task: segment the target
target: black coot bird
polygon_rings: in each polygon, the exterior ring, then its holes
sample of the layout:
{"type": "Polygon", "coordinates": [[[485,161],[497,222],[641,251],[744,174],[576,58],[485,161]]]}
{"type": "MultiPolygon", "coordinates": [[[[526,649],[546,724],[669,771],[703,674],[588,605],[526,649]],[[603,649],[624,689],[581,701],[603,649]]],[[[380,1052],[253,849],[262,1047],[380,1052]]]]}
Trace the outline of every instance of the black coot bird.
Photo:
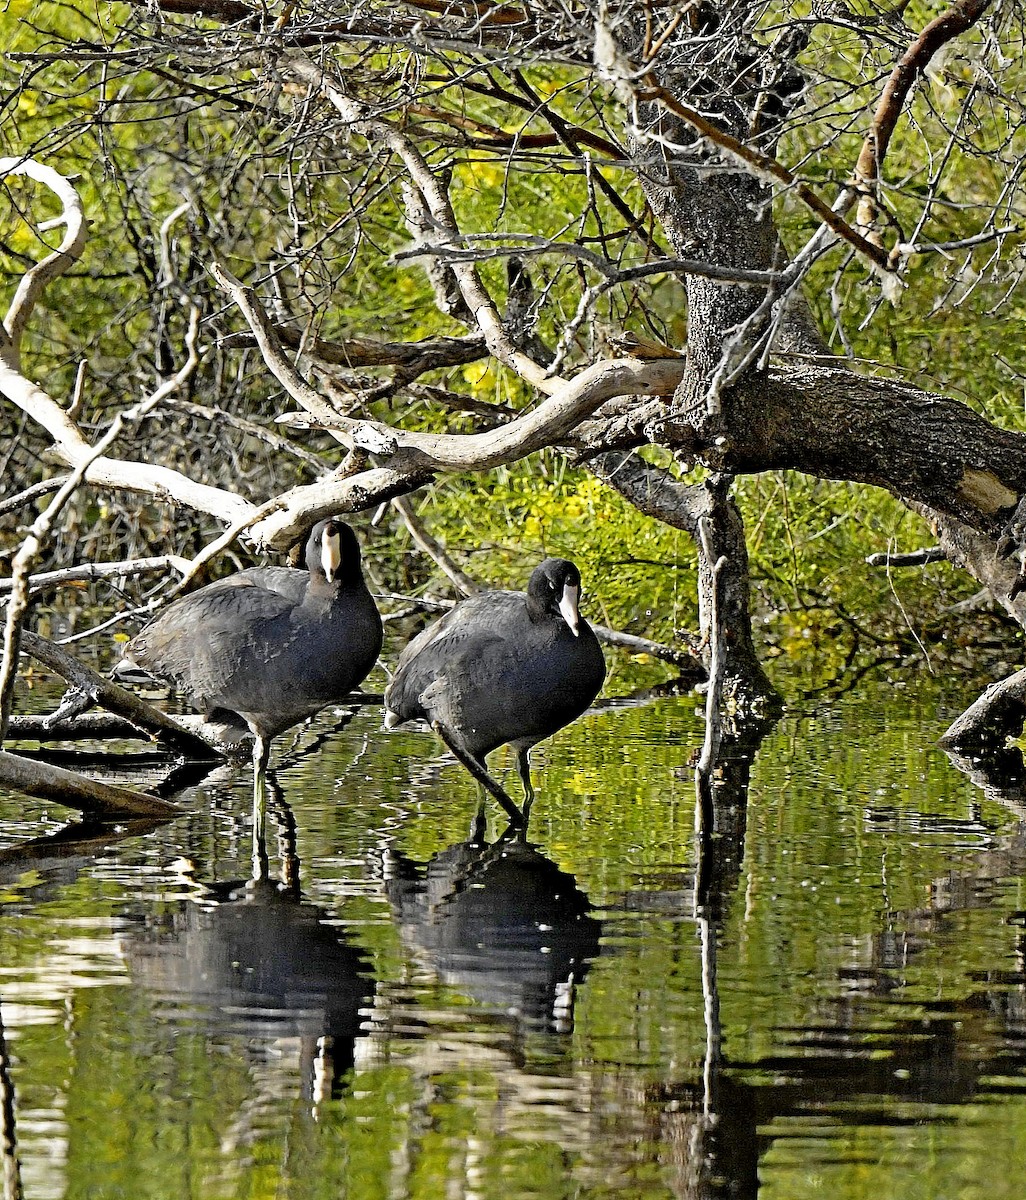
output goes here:
{"type": "Polygon", "coordinates": [[[529,755],[531,747],[583,714],[600,691],[605,675],[605,662],[595,634],[577,610],[582,579],[577,567],[569,560],[550,558],[542,562],[530,576],[527,592],[491,591],[469,597],[414,638],[401,653],[395,674],[385,694],[385,727],[389,729],[412,718],[425,718],[474,777],[497,798],[514,821],[522,824],[533,800],[529,755]],[[514,746],[526,801],[523,813],[487,771],[484,758],[504,743],[514,746]]]}
{"type": "Polygon", "coordinates": [[[336,516],[315,524],[306,543],[306,569],[262,567],[248,568],[174,602],[127,644],[114,675],[133,682],[146,675],[168,682],[208,719],[238,725],[240,717],[253,734],[254,812],[258,828],[263,824],[265,776],[272,738],[327,706],[344,700],[375,665],[382,643],[382,622],[362,574],[359,544],[353,530],[336,516]]]}

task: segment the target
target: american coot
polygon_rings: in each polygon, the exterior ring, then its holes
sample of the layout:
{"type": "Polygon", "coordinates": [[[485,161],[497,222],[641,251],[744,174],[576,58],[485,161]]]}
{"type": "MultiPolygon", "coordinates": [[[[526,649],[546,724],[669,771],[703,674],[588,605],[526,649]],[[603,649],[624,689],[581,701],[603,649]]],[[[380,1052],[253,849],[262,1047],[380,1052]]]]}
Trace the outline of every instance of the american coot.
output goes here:
{"type": "Polygon", "coordinates": [[[578,611],[581,575],[572,561],[550,558],[542,562],[530,576],[527,593],[497,590],[473,595],[415,637],[404,649],[385,695],[386,729],[413,718],[425,718],[474,777],[497,798],[515,822],[523,822],[534,796],[530,775],[529,749],[582,714],[597,696],[605,677],[605,661],[594,633],[578,611]],[[523,814],[487,771],[484,760],[488,753],[506,743],[517,750],[517,766],[524,788],[526,802],[523,814]]]}
{"type": "Polygon", "coordinates": [[[359,543],[352,529],[336,516],[315,524],[306,543],[306,569],[262,567],[248,568],[176,601],[128,643],[114,674],[131,682],[148,675],[168,682],[209,719],[238,725],[240,717],[253,733],[255,834],[263,825],[265,778],[271,739],[330,704],[341,701],[366,677],[378,657],[382,640],[382,621],[362,575],[359,543]]]}

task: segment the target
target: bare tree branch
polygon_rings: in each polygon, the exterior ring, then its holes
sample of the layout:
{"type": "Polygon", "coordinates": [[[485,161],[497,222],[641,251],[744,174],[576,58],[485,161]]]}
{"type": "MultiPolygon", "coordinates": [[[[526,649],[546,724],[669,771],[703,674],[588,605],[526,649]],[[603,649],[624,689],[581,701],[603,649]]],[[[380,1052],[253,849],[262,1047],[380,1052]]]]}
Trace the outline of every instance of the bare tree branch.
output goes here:
{"type": "MultiPolygon", "coordinates": [[[[311,60],[296,54],[282,61],[282,70],[326,96],[356,133],[381,141],[402,161],[444,238],[451,241],[458,241],[460,232],[447,195],[436,174],[409,138],[385,121],[374,117],[347,96],[341,86],[311,60]]],[[[452,268],[464,300],[477,323],[493,356],[542,391],[552,393],[562,381],[550,378],[545,368],[530,358],[511,343],[495,305],[471,264],[454,264],[452,268]]]]}
{"type": "MultiPolygon", "coordinates": [[[[305,340],[302,331],[288,325],[272,324],[273,331],[283,346],[302,351],[318,361],[348,367],[352,369],[387,367],[401,368],[408,378],[441,367],[457,366],[478,360],[489,353],[480,333],[458,338],[438,338],[415,342],[383,342],[366,339],[348,339],[339,343],[317,338],[305,340]]],[[[223,348],[243,348],[258,345],[255,333],[241,331],[226,335],[219,340],[223,348]]]]}
{"type": "Polygon", "coordinates": [[[67,480],[67,476],[59,476],[41,481],[7,498],[0,502],[0,515],[13,511],[18,511],[40,497],[51,494],[59,490],[67,480]]]}
{"type": "MultiPolygon", "coordinates": [[[[119,579],[141,574],[164,572],[171,570],[182,572],[186,567],[188,561],[173,554],[111,562],[84,563],[58,570],[29,575],[26,582],[30,595],[60,587],[64,584],[93,581],[103,579],[119,579]]],[[[0,579],[0,595],[11,591],[14,585],[13,579],[0,579]]]]}
{"type": "Polygon", "coordinates": [[[189,725],[178,721],[145,701],[133,692],[100,675],[58,646],[37,634],[24,631],[22,635],[23,648],[26,652],[62,676],[69,684],[90,701],[127,720],[141,732],[196,758],[210,760],[212,749],[218,757],[217,746],[189,725]]]}
{"type": "Polygon", "coordinates": [[[63,210],[60,217],[41,226],[41,230],[63,224],[65,233],[58,248],[25,273],[9,308],[4,324],[10,345],[0,348],[15,368],[19,363],[22,337],[37,302],[48,283],[68,271],[81,255],[87,241],[87,228],[80,198],[76,190],[65,177],[51,167],[33,160],[7,157],[0,159],[0,178],[23,175],[45,185],[61,202],[63,210]]]}
{"type": "Polygon", "coordinates": [[[989,7],[991,0],[959,0],[950,9],[927,24],[895,66],[882,93],[854,170],[853,186],[864,202],[859,211],[858,220],[859,227],[870,228],[876,219],[879,196],[880,173],[894,130],[903,111],[908,94],[916,80],[937,52],[946,44],[972,27],[989,7]]]}
{"type": "Polygon", "coordinates": [[[185,505],[197,511],[208,513],[222,520],[237,520],[252,511],[252,506],[237,494],[192,480],[176,470],[157,464],[99,456],[92,459],[92,448],[66,412],[42,389],[22,375],[0,347],[0,393],[45,429],[52,439],[54,452],[73,469],[85,463],[85,478],[95,485],[141,493],[185,505]]]}
{"type": "Polygon", "coordinates": [[[32,564],[55,521],[71,497],[81,485],[89,469],[120,436],[125,425],[137,421],[159,404],[164,397],[181,387],[192,374],[198,363],[196,344],[199,313],[193,308],[187,340],[188,358],[177,374],[136,405],[115,416],[106,434],[85,454],[42,514],[36,519],[15,555],[12,566],[12,584],[4,632],[3,659],[0,669],[0,744],[4,739],[9,718],[15,677],[17,671],[22,622],[28,607],[29,593],[28,581],[32,564]]]}

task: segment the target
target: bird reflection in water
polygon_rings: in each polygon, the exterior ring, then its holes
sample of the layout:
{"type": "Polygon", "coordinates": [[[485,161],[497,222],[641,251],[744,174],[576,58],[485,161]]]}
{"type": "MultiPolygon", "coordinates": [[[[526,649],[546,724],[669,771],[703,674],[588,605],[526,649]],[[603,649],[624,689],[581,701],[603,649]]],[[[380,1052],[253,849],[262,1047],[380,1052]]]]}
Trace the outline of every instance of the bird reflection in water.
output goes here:
{"type": "Polygon", "coordinates": [[[591,915],[591,904],[572,878],[526,840],[526,832],[512,827],[491,845],[484,838],[484,815],[479,813],[469,839],[443,850],[423,865],[392,851],[385,861],[387,894],[404,943],[443,982],[481,1004],[514,1017],[530,1029],[549,1034],[571,1031],[575,991],[598,953],[601,923],[591,915]]]}
{"type": "Polygon", "coordinates": [[[172,907],[149,911],[136,931],[127,935],[123,949],[134,981],[163,1002],[161,1017],[202,1029],[211,1037],[238,1036],[244,1038],[247,1057],[260,1063],[288,1061],[297,1043],[302,1096],[317,1101],[341,1095],[354,1060],[354,1044],[361,1024],[361,1011],[374,991],[365,956],[345,940],[339,928],[328,923],[326,913],[300,896],[292,813],[281,799],[271,808],[278,821],[283,881],[270,877],[265,852],[253,860],[264,865],[250,879],[203,884],[191,863],[183,863],[183,881],[194,894],[172,907]]]}

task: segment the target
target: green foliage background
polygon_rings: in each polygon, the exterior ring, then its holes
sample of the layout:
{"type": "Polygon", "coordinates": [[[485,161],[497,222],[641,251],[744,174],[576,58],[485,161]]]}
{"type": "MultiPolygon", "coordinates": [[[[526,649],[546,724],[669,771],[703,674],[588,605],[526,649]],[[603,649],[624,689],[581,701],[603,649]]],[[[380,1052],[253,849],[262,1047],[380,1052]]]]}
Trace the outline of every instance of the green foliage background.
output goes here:
{"type": "MultiPolygon", "coordinates": [[[[117,408],[146,390],[180,355],[186,296],[202,305],[206,353],[189,399],[270,427],[284,404],[255,351],[225,350],[216,337],[240,325],[205,273],[214,256],[261,289],[276,270],[288,277],[310,331],[324,337],[421,338],[464,331],[437,311],[421,268],[390,257],[408,242],[399,195],[377,156],[335,137],[329,124],[295,140],[301,100],[272,92],[257,65],[204,62],[202,82],[222,98],[197,99],[175,84],[189,62],[134,64],[65,54],[67,44],[143,44],[146,20],[130,6],[98,3],[80,9],[32,0],[12,0],[2,16],[3,82],[8,98],[0,132],[3,153],[33,153],[77,180],[92,224],[89,246],[77,270],[51,287],[28,335],[26,366],[58,398],[70,397],[80,360],[88,359],[83,424],[99,431],[117,408]],[[183,198],[194,201],[189,213],[161,231],[183,198]],[[58,52],[50,63],[15,56],[42,49],[58,52]]],[[[944,565],[903,572],[867,568],[863,559],[874,551],[915,549],[933,540],[922,522],[881,491],[776,473],[736,482],[747,525],[759,635],[769,651],[841,661],[854,647],[885,643],[904,655],[971,644],[1010,653],[1018,635],[995,610],[952,611],[974,594],[973,581],[944,565]]],[[[641,516],[610,490],[552,453],[485,476],[440,480],[417,500],[430,529],[466,568],[490,583],[519,584],[540,554],[561,553],[580,561],[594,608],[606,623],[665,640],[697,623],[688,539],[641,516]]],[[[878,286],[838,250],[818,263],[806,293],[824,333],[863,367],[963,397],[994,420],[1023,429],[1026,368],[1020,253],[994,260],[992,246],[913,258],[898,307],[881,302],[878,286]]],[[[975,32],[918,90],[890,156],[888,202],[906,234],[915,228],[935,156],[962,105],[970,101],[974,153],[957,138],[949,149],[943,205],[932,205],[917,240],[950,241],[972,233],[1002,187],[1008,222],[1018,219],[1021,188],[1006,179],[1026,140],[1018,111],[1003,98],[975,99],[971,60],[989,50],[975,32]]],[[[433,161],[452,170],[451,194],[462,225],[468,232],[532,234],[616,248],[622,266],[645,258],[643,241],[614,235],[620,218],[601,196],[589,207],[594,181],[560,162],[449,147],[439,138],[433,161]]],[[[872,61],[853,32],[818,25],[802,62],[816,81],[807,101],[818,119],[796,124],[779,152],[827,195],[851,167],[888,57],[872,61]]],[[[269,448],[227,423],[170,409],[141,429],[147,453],[208,482],[231,485],[255,501],[314,476],[315,466],[269,448]]],[[[72,553],[103,557],[169,538],[183,554],[197,549],[213,533],[211,522],[152,503],[136,507],[96,494],[76,509],[50,553],[56,564],[72,553]]],[[[570,369],[605,351],[606,339],[627,327],[681,346],[687,334],[683,295],[675,281],[663,279],[612,292],[575,341],[570,369]]],[[[0,282],[5,296],[56,235],[37,228],[53,211],[40,189],[15,181],[10,209],[0,209],[0,282]]],[[[369,557],[383,587],[411,592],[447,586],[428,561],[411,555],[406,531],[388,518],[375,527],[369,557]]],[[[530,264],[545,300],[537,335],[552,345],[575,308],[581,278],[575,265],[547,256],[530,264]]],[[[435,375],[429,383],[517,409],[533,401],[519,381],[483,361],[435,375]]],[[[412,58],[402,47],[344,60],[349,87],[386,103],[412,58]]],[[[35,431],[5,408],[0,433],[11,446],[5,477],[19,488],[48,470],[35,431]]],[[[578,116],[588,90],[570,69],[540,65],[527,72],[534,89],[569,120],[578,116]]],[[[783,196],[778,207],[783,240],[795,250],[810,232],[805,214],[783,196]]],[[[439,427],[438,412],[412,399],[398,404],[404,422],[439,427]]],[[[466,116],[501,126],[506,115],[494,100],[478,98],[466,116]]],[[[314,432],[304,442],[330,468],[339,461],[338,446],[314,432]]],[[[504,262],[496,259],[481,268],[495,295],[505,295],[504,262]]],[[[606,167],[628,204],[641,208],[636,181],[606,167]]],[[[904,15],[913,28],[928,20],[937,6],[913,4],[904,15]]],[[[766,9],[765,22],[802,16],[800,4],[766,9]]],[[[370,414],[394,419],[397,408],[369,406],[370,414]]]]}

